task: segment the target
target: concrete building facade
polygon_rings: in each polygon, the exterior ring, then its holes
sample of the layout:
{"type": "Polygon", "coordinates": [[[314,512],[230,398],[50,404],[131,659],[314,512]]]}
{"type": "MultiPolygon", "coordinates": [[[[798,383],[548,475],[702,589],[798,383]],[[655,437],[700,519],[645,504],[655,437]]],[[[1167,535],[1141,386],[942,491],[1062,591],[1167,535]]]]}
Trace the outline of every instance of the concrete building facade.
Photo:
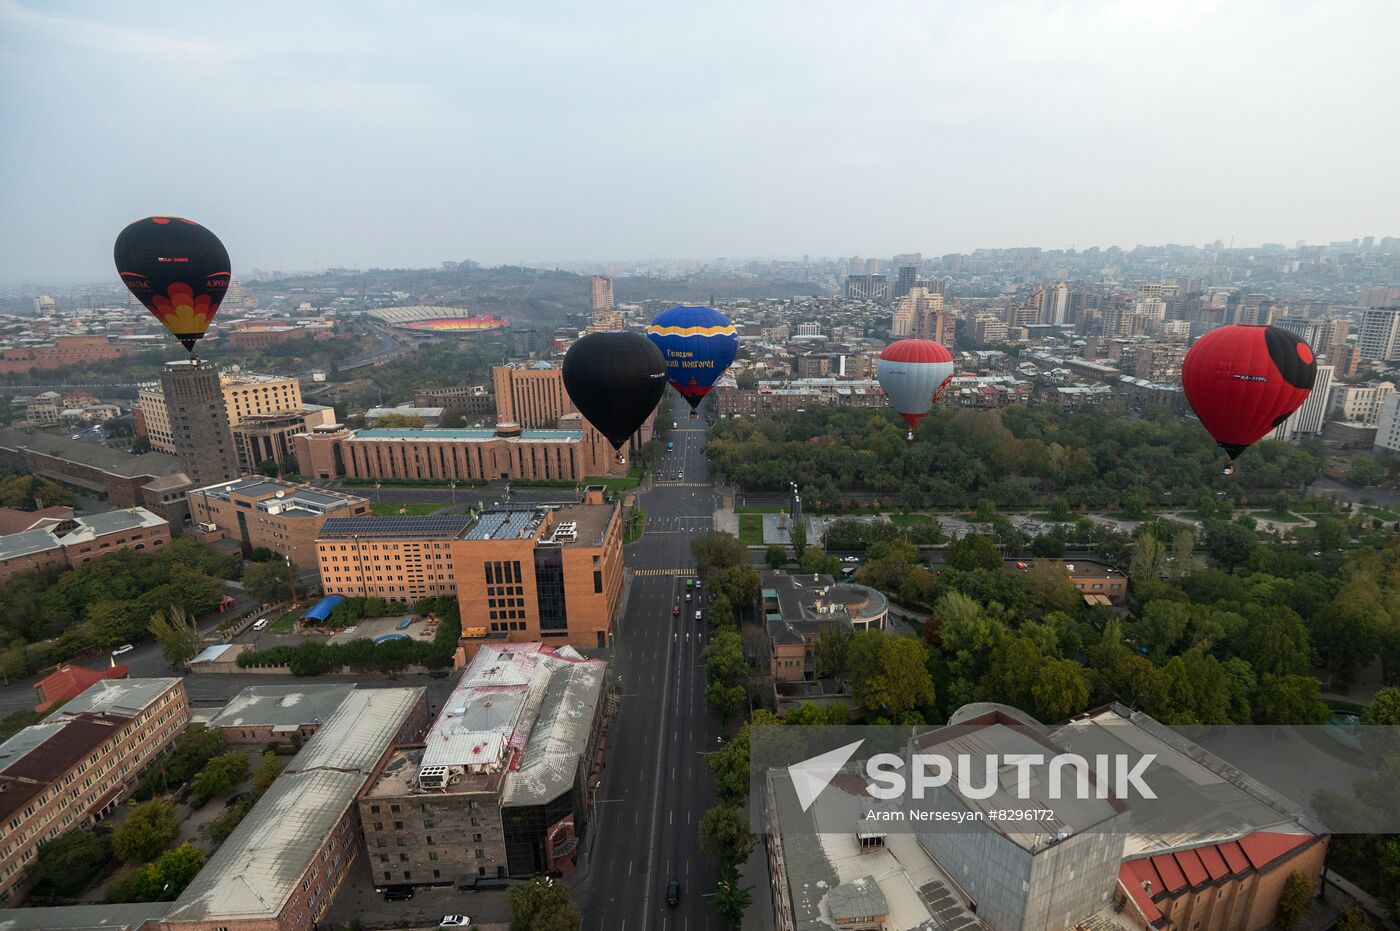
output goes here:
{"type": "MultiPolygon", "coordinates": [[[[245,418],[261,415],[280,414],[305,410],[297,378],[246,373],[218,373],[219,387],[223,398],[225,415],[231,428],[241,424],[245,418]]],[[[153,449],[170,454],[177,453],[171,423],[170,405],[163,383],[144,385],[137,395],[147,435],[153,449]]]]}
{"type": "Polygon", "coordinates": [[[190,490],[187,494],[193,532],[205,542],[226,539],[235,540],[245,552],[265,547],[301,567],[314,566],[317,561],[316,541],[327,518],[368,515],[371,509],[365,498],[336,491],[295,484],[260,476],[248,476],[232,481],[190,490]]]}
{"type": "Polygon", "coordinates": [[[261,463],[270,460],[287,471],[297,471],[292,437],[334,422],[334,410],[330,406],[308,405],[299,410],[276,413],[246,415],[231,430],[240,471],[245,474],[255,471],[261,463]]]}
{"type": "Polygon", "coordinates": [[[166,363],[161,379],[172,444],[186,474],[197,486],[235,479],[239,473],[224,396],[221,390],[219,374],[212,364],[194,359],[166,363]]]}

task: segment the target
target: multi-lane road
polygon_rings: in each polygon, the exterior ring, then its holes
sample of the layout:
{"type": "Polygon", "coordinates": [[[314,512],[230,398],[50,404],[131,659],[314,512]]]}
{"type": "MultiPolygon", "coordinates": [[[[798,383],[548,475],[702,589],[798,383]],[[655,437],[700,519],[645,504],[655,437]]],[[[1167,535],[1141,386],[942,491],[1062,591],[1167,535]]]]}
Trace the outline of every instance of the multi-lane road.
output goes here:
{"type": "Polygon", "coordinates": [[[679,426],[668,435],[675,446],[652,471],[653,481],[637,502],[647,512],[647,531],[639,542],[626,548],[625,558],[632,575],[629,594],[614,643],[613,660],[622,702],[611,735],[610,758],[598,796],[591,864],[585,891],[583,931],[719,931],[723,926],[708,899],[715,885],[715,865],[699,854],[698,821],[715,800],[704,753],[714,749],[720,740],[720,723],[704,708],[704,672],[699,656],[707,637],[707,625],[694,619],[697,602],[685,602],[686,578],[691,574],[690,539],[710,529],[715,503],[703,454],[704,422],[687,420],[688,405],[671,393],[670,416],[679,426]],[[674,907],[667,905],[667,885],[672,879],[681,883],[680,902],[674,907]],[[678,602],[683,612],[677,617],[671,611],[678,602]]]}

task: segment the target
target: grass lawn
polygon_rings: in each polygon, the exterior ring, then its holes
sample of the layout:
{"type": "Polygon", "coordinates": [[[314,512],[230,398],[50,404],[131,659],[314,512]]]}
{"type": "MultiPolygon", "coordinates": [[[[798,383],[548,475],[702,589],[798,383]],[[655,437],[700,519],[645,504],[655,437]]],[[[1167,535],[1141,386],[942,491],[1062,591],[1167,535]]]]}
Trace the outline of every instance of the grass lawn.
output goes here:
{"type": "Polygon", "coordinates": [[[610,492],[619,492],[633,489],[639,485],[643,475],[642,467],[637,466],[630,469],[626,476],[596,476],[584,477],[583,485],[605,485],[610,492]]]}
{"type": "Polygon", "coordinates": [[[756,513],[739,513],[739,538],[744,545],[763,545],[763,529],[762,514],[756,513]]]}
{"type": "Polygon", "coordinates": [[[1291,512],[1270,510],[1251,512],[1251,516],[1272,521],[1279,523],[1301,523],[1305,521],[1305,518],[1291,512]]]}
{"type": "Polygon", "coordinates": [[[781,506],[742,506],[735,508],[735,512],[739,514],[773,514],[786,512],[786,508],[781,506]]]}
{"type": "Polygon", "coordinates": [[[302,613],[302,609],[296,609],[286,613],[276,620],[271,623],[266,630],[268,632],[289,633],[294,631],[296,621],[302,613]]]}
{"type": "Polygon", "coordinates": [[[442,503],[406,503],[384,502],[370,502],[371,513],[377,516],[396,516],[401,514],[412,515],[427,515],[450,505],[442,503]]]}
{"type": "Polygon", "coordinates": [[[1362,508],[1363,512],[1372,517],[1389,522],[1400,521],[1400,514],[1384,508],[1372,506],[1362,508]]]}

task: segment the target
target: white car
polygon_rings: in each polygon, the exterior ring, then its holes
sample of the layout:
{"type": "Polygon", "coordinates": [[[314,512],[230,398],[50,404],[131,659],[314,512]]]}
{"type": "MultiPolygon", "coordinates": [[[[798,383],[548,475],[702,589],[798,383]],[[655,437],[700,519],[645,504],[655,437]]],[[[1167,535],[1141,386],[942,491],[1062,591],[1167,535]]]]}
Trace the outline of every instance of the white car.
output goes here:
{"type": "Polygon", "coordinates": [[[131,644],[126,644],[111,651],[111,656],[119,656],[131,652],[135,647],[131,644]]]}
{"type": "Polygon", "coordinates": [[[695,610],[695,620],[698,621],[702,620],[703,615],[701,610],[695,610]]]}
{"type": "Polygon", "coordinates": [[[852,555],[848,555],[850,556],[843,557],[842,561],[848,563],[857,563],[860,561],[859,557],[852,555]]]}
{"type": "Polygon", "coordinates": [[[269,622],[265,617],[256,621],[252,626],[252,630],[256,631],[260,631],[267,627],[269,622]]]}
{"type": "Polygon", "coordinates": [[[471,919],[465,915],[446,915],[440,920],[439,928],[449,928],[468,927],[471,923],[471,919]]]}

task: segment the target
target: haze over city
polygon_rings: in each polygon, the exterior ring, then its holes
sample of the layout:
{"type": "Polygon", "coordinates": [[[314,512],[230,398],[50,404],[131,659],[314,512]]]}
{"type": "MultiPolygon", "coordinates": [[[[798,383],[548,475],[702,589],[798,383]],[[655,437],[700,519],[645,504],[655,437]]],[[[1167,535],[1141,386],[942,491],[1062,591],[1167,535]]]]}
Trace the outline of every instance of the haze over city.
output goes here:
{"type": "Polygon", "coordinates": [[[383,10],[364,5],[41,4],[0,2],[0,119],[9,130],[0,144],[0,282],[65,282],[109,277],[112,236],[132,219],[158,211],[195,216],[222,235],[239,269],[424,266],[466,257],[489,263],[619,259],[927,253],[1025,245],[1059,248],[1173,242],[1316,242],[1384,234],[1400,210],[1400,186],[1385,184],[1400,137],[1388,44],[1400,28],[1400,8],[1388,3],[1089,3],[705,5],[678,11],[645,5],[536,6],[524,12],[429,3],[383,10]]]}

